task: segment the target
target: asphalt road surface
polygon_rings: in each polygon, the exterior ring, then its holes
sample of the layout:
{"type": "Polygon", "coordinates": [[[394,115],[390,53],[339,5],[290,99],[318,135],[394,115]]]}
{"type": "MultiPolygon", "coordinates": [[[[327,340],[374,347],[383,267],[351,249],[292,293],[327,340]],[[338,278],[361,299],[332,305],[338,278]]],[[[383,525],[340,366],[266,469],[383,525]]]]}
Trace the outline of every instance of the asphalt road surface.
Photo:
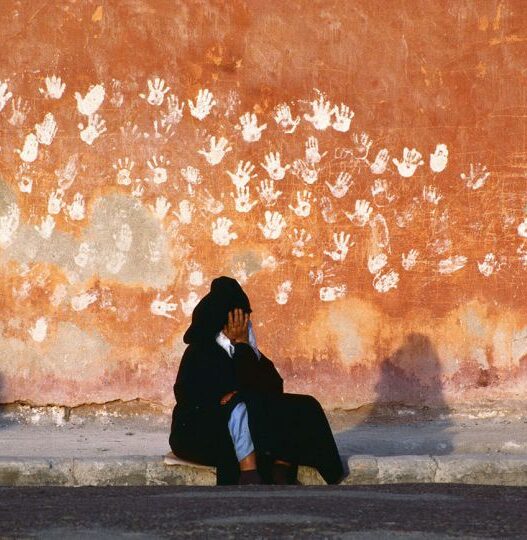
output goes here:
{"type": "Polygon", "coordinates": [[[0,539],[27,538],[77,540],[188,538],[302,538],[426,539],[449,538],[527,538],[527,488],[483,486],[421,484],[411,485],[340,487],[278,487],[269,486],[231,487],[184,487],[0,488],[0,539]]]}

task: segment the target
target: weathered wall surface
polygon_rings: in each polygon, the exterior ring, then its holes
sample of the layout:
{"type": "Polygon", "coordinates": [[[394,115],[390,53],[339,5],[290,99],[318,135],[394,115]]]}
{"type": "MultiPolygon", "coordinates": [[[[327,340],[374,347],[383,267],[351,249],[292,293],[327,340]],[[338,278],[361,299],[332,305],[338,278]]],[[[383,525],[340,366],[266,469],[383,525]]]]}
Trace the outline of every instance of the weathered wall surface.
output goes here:
{"type": "Polygon", "coordinates": [[[76,404],[138,398],[172,405],[172,385],[183,348],[181,338],[195,304],[208,290],[211,279],[222,274],[236,276],[250,295],[259,344],[284,375],[287,390],[314,393],[328,407],[391,401],[444,404],[515,399],[527,391],[527,194],[526,190],[527,40],[523,1],[492,0],[435,2],[408,1],[156,0],[2,0],[0,11],[0,257],[1,263],[0,402],[76,404]]]}

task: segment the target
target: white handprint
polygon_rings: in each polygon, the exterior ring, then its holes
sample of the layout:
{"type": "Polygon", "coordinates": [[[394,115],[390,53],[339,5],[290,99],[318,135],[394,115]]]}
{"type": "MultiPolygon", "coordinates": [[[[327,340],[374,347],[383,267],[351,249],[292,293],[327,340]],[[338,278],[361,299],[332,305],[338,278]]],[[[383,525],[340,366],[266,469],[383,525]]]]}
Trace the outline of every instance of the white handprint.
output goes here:
{"type": "Polygon", "coordinates": [[[375,205],[378,207],[382,207],[392,202],[396,199],[396,196],[389,193],[389,186],[387,180],[383,179],[375,179],[373,184],[371,187],[371,191],[374,201],[375,205]]]}
{"type": "Polygon", "coordinates": [[[329,265],[326,260],[320,267],[309,271],[309,278],[313,286],[324,283],[324,279],[331,277],[335,277],[335,268],[329,265]]]}
{"type": "Polygon", "coordinates": [[[374,256],[370,255],[368,258],[368,269],[371,274],[375,275],[386,266],[387,262],[387,255],[383,253],[380,253],[374,256]]]}
{"type": "Polygon", "coordinates": [[[354,153],[358,156],[358,159],[366,161],[371,147],[373,142],[367,133],[363,132],[359,135],[356,133],[353,134],[354,149],[354,153]]]}
{"type": "Polygon", "coordinates": [[[291,112],[289,105],[285,103],[281,103],[275,107],[274,112],[274,118],[277,124],[283,129],[285,134],[293,134],[297,127],[300,122],[300,117],[298,116],[293,120],[291,112]]]}
{"type": "Polygon", "coordinates": [[[312,114],[304,114],[304,119],[312,124],[318,130],[326,130],[330,125],[332,112],[331,103],[325,100],[324,96],[320,94],[319,99],[311,102],[312,110],[312,114]]]}
{"type": "Polygon", "coordinates": [[[277,287],[275,295],[275,301],[280,305],[284,305],[288,302],[289,296],[292,290],[292,284],[291,280],[286,280],[277,287]]]}
{"type": "Polygon", "coordinates": [[[374,162],[370,165],[370,171],[374,174],[378,175],[383,174],[386,170],[388,164],[389,158],[389,154],[388,149],[384,148],[378,152],[374,162]]]}
{"type": "Polygon", "coordinates": [[[36,135],[30,132],[25,138],[24,143],[22,150],[16,149],[15,152],[19,155],[22,160],[28,163],[34,162],[38,156],[38,150],[39,144],[36,135]]]}
{"type": "Polygon", "coordinates": [[[198,94],[195,105],[191,100],[188,100],[188,103],[191,115],[201,121],[210,113],[213,106],[217,104],[216,100],[213,98],[213,94],[207,89],[199,89],[198,94]]]}
{"type": "Polygon", "coordinates": [[[96,252],[95,248],[87,242],[80,242],[78,253],[74,256],[74,260],[77,266],[84,268],[95,260],[96,252]]]}
{"type": "Polygon", "coordinates": [[[283,193],[280,191],[275,191],[274,186],[274,181],[267,179],[260,182],[260,186],[257,186],[256,189],[259,194],[261,200],[265,206],[270,207],[275,205],[279,197],[283,193]]]}
{"type": "Polygon", "coordinates": [[[117,249],[124,252],[128,252],[131,247],[133,239],[133,231],[128,223],[122,223],[117,232],[113,234],[113,238],[117,249]]]}
{"type": "Polygon", "coordinates": [[[335,119],[332,124],[333,129],[340,132],[345,132],[349,131],[352,118],[354,117],[354,112],[350,110],[350,107],[342,103],[341,102],[340,108],[337,106],[334,107],[332,112],[334,113],[335,119]]]}
{"type": "Polygon", "coordinates": [[[126,262],[127,257],[125,253],[118,250],[115,250],[110,253],[105,263],[105,267],[111,274],[115,275],[119,273],[126,262]]]}
{"type": "Polygon", "coordinates": [[[327,302],[334,301],[339,298],[341,298],[345,296],[347,289],[346,284],[342,284],[337,286],[331,286],[321,287],[319,290],[319,294],[320,300],[327,302]]]}
{"type": "Polygon", "coordinates": [[[94,303],[97,299],[97,292],[84,292],[79,295],[73,296],[71,299],[70,304],[73,310],[78,312],[84,310],[90,305],[94,303]]]}
{"type": "Polygon", "coordinates": [[[77,191],[74,196],[72,204],[67,206],[68,216],[73,220],[80,220],[84,219],[85,215],[85,201],[83,195],[77,191]]]}
{"type": "Polygon", "coordinates": [[[383,274],[379,273],[374,277],[373,281],[373,285],[376,291],[381,293],[385,293],[392,289],[397,287],[399,280],[399,274],[393,270],[392,270],[383,274]]]}
{"type": "Polygon", "coordinates": [[[70,156],[65,166],[60,169],[55,170],[55,174],[57,177],[59,187],[63,190],[67,190],[71,186],[75,179],[77,175],[78,167],[78,154],[74,154],[70,156]]]}
{"type": "Polygon", "coordinates": [[[24,163],[18,169],[17,173],[18,185],[20,192],[25,193],[31,193],[33,184],[33,179],[29,176],[28,165],[24,163]]]}
{"type": "Polygon", "coordinates": [[[236,129],[241,130],[243,139],[247,142],[255,142],[260,140],[262,132],[267,128],[267,123],[258,126],[257,118],[255,113],[248,113],[248,112],[239,117],[240,124],[236,126],[236,129]]]}
{"type": "Polygon", "coordinates": [[[117,172],[116,179],[118,185],[130,185],[132,182],[131,173],[136,163],[127,157],[123,159],[119,158],[116,163],[112,165],[113,169],[117,172]]]}
{"type": "Polygon", "coordinates": [[[186,300],[180,297],[180,302],[183,313],[187,317],[191,316],[193,311],[195,307],[199,302],[200,299],[198,295],[195,291],[190,291],[188,295],[186,300]]]}
{"type": "Polygon", "coordinates": [[[484,261],[480,263],[481,262],[477,262],[480,273],[486,277],[490,277],[495,271],[499,270],[498,265],[498,261],[493,253],[487,253],[485,256],[484,261]]]}
{"type": "Polygon", "coordinates": [[[527,238],[527,217],[525,217],[523,221],[519,224],[517,228],[517,232],[520,237],[527,238]]]}
{"type": "Polygon", "coordinates": [[[167,199],[166,197],[162,196],[158,196],[155,201],[155,205],[149,205],[149,207],[154,214],[159,220],[163,220],[166,215],[171,207],[171,203],[167,199]]]}
{"type": "Polygon", "coordinates": [[[323,156],[327,155],[327,151],[322,154],[321,155],[319,151],[318,140],[314,136],[310,136],[305,144],[305,158],[307,163],[312,166],[320,162],[323,156]]]}
{"type": "Polygon", "coordinates": [[[191,196],[194,192],[193,186],[201,184],[203,179],[199,169],[191,166],[187,166],[187,167],[180,169],[181,174],[188,184],[188,191],[191,196]]]}
{"type": "Polygon", "coordinates": [[[61,78],[54,75],[50,76],[52,77],[47,76],[44,80],[47,89],[39,88],[39,92],[45,97],[49,99],[60,99],[62,96],[66,87],[66,84],[62,82],[61,78]]]}
{"type": "Polygon", "coordinates": [[[355,205],[355,211],[353,214],[349,212],[344,212],[346,216],[349,220],[355,224],[360,227],[364,227],[368,222],[373,211],[373,209],[370,204],[367,200],[356,200],[355,205]]]}
{"type": "Polygon", "coordinates": [[[170,89],[170,87],[165,87],[165,81],[159,77],[155,77],[153,81],[149,79],[147,82],[148,90],[148,96],[142,93],[138,95],[142,99],[146,99],[147,103],[154,106],[158,106],[162,105],[165,95],[170,89]]]}
{"type": "Polygon", "coordinates": [[[424,186],[422,192],[423,198],[425,201],[435,205],[437,205],[442,198],[436,187],[430,185],[428,186],[424,186]]]}
{"type": "Polygon", "coordinates": [[[467,257],[458,255],[443,259],[439,261],[438,269],[439,273],[444,274],[451,274],[461,269],[465,266],[467,261],[467,257]]]}
{"type": "Polygon", "coordinates": [[[140,178],[136,178],[135,180],[135,184],[131,190],[131,193],[132,197],[139,198],[143,196],[144,194],[145,189],[141,179],[140,178]]]}
{"type": "Polygon", "coordinates": [[[7,208],[7,214],[0,216],[0,247],[5,248],[11,245],[15,233],[19,227],[20,219],[20,209],[16,203],[10,203],[7,208]]]}
{"type": "Polygon", "coordinates": [[[238,261],[232,268],[232,274],[235,279],[243,286],[248,280],[247,266],[245,261],[238,261]]]}
{"type": "Polygon", "coordinates": [[[415,249],[411,249],[408,253],[409,254],[402,254],[402,265],[404,269],[404,270],[408,271],[412,269],[416,265],[418,256],[419,256],[419,252],[415,249]]]}
{"type": "Polygon", "coordinates": [[[317,169],[308,167],[308,165],[302,160],[294,160],[292,167],[292,174],[296,176],[301,178],[306,184],[310,185],[314,183],[318,180],[318,173],[317,169]]]}
{"type": "Polygon", "coordinates": [[[122,92],[122,84],[120,80],[112,79],[111,83],[111,87],[112,93],[110,99],[110,103],[113,107],[117,108],[121,107],[124,101],[124,95],[122,92]]]}
{"type": "Polygon", "coordinates": [[[149,134],[142,134],[137,124],[132,124],[132,122],[126,122],[125,126],[120,126],[120,130],[121,136],[126,142],[133,142],[143,137],[147,137],[149,134]]]}
{"type": "Polygon", "coordinates": [[[101,118],[98,114],[93,114],[88,117],[88,123],[85,128],[83,123],[79,123],[78,127],[80,131],[80,137],[82,141],[89,145],[90,145],[103,133],[107,131],[106,124],[105,120],[101,118]]]}
{"type": "Polygon", "coordinates": [[[162,112],[161,115],[161,124],[164,126],[174,126],[180,123],[183,117],[183,111],[185,104],[183,101],[180,106],[179,98],[172,94],[167,97],[167,109],[166,113],[162,112]]]}
{"type": "Polygon", "coordinates": [[[159,142],[160,138],[162,143],[166,143],[175,135],[174,126],[171,124],[164,125],[162,121],[160,123],[157,119],[153,121],[154,133],[153,138],[159,142]]]}
{"type": "Polygon", "coordinates": [[[52,113],[48,112],[43,119],[42,123],[35,124],[35,131],[37,139],[40,144],[47,145],[51,144],[58,130],[56,121],[52,113]]]}
{"type": "Polygon", "coordinates": [[[64,206],[63,198],[64,192],[61,188],[51,192],[48,201],[48,214],[52,214],[55,215],[59,213],[64,206]]]}
{"type": "MultiPolygon", "coordinates": [[[[224,208],[224,204],[219,200],[215,198],[206,188],[203,193],[198,193],[198,200],[202,208],[211,213],[216,215],[222,212],[224,208]]],[[[223,198],[223,193],[221,195],[223,198]]]]}
{"type": "Polygon", "coordinates": [[[258,223],[258,226],[266,239],[274,240],[279,238],[286,223],[282,215],[278,212],[272,212],[268,210],[265,213],[265,224],[258,223]]]}
{"type": "Polygon", "coordinates": [[[43,239],[49,239],[52,235],[53,231],[55,227],[55,219],[50,215],[46,215],[48,216],[42,218],[40,227],[37,225],[33,227],[43,239]]]}
{"type": "Polygon", "coordinates": [[[9,100],[12,96],[12,91],[11,93],[8,89],[7,81],[4,81],[0,83],[0,111],[2,111],[9,100]]]}
{"type": "MultiPolygon", "coordinates": [[[[294,228],[294,235],[289,235],[289,237],[292,241],[292,248],[291,253],[296,257],[300,258],[306,255],[305,248],[306,250],[306,244],[312,239],[312,235],[306,231],[302,228],[299,232],[297,228],[294,228]]],[[[310,254],[309,256],[311,257],[314,255],[310,254]]]]}
{"type": "Polygon", "coordinates": [[[324,250],[324,254],[328,255],[335,261],[344,261],[346,257],[350,247],[354,246],[354,242],[350,242],[350,233],[346,233],[342,231],[339,233],[333,233],[333,239],[335,246],[335,250],[331,251],[324,250]]]}
{"type": "Polygon", "coordinates": [[[331,200],[326,196],[322,196],[320,200],[320,207],[322,216],[325,222],[329,224],[335,223],[337,219],[337,215],[333,208],[331,200]]]}
{"type": "Polygon", "coordinates": [[[257,174],[252,174],[255,168],[255,167],[250,161],[244,162],[239,160],[236,172],[227,171],[227,173],[236,187],[239,188],[243,187],[253,178],[257,176],[257,174]]]}
{"type": "Polygon", "coordinates": [[[350,187],[353,183],[352,179],[351,174],[345,172],[340,172],[337,177],[334,185],[330,184],[327,180],[325,183],[328,187],[330,191],[335,198],[341,198],[345,196],[348,192],[350,187]]]}
{"type": "Polygon", "coordinates": [[[179,212],[173,211],[173,213],[178,219],[181,224],[190,224],[192,221],[192,216],[195,211],[195,207],[190,201],[186,200],[181,200],[179,203],[179,212]]]}
{"type": "Polygon", "coordinates": [[[485,166],[480,163],[476,163],[475,165],[471,163],[470,166],[470,171],[468,175],[461,173],[460,177],[465,183],[466,187],[475,190],[483,187],[490,176],[490,173],[485,166]]]}
{"type": "Polygon", "coordinates": [[[97,84],[89,87],[88,91],[84,97],[79,93],[77,91],[74,96],[77,102],[77,108],[79,113],[89,117],[93,116],[99,108],[104,100],[105,94],[104,84],[97,84]]]}
{"type": "Polygon", "coordinates": [[[198,153],[204,156],[209,164],[214,165],[219,164],[222,160],[226,153],[232,151],[232,147],[228,146],[230,144],[226,138],[222,137],[219,138],[218,142],[216,142],[216,136],[211,136],[209,143],[210,148],[208,151],[204,149],[198,150],[198,153]]]}
{"type": "Polygon", "coordinates": [[[236,239],[239,236],[234,232],[230,232],[229,230],[233,223],[230,219],[223,217],[219,217],[216,221],[212,223],[212,239],[216,244],[221,246],[225,246],[229,245],[231,241],[236,239]]]}
{"type": "Polygon", "coordinates": [[[28,329],[29,334],[35,342],[43,342],[47,335],[48,325],[46,317],[39,317],[35,322],[34,326],[28,329]]]}
{"type": "Polygon", "coordinates": [[[434,153],[430,155],[430,167],[433,172],[438,173],[442,172],[446,168],[448,161],[448,147],[444,144],[437,144],[434,153]]]}
{"type": "Polygon", "coordinates": [[[238,186],[236,188],[236,196],[231,191],[231,195],[235,202],[235,207],[236,211],[243,213],[249,212],[259,201],[250,202],[250,194],[248,185],[244,187],[238,186]]]}
{"type": "Polygon", "coordinates": [[[418,167],[424,164],[421,153],[414,148],[410,150],[406,146],[403,150],[403,158],[401,162],[396,158],[391,159],[397,167],[399,173],[401,177],[407,178],[412,177],[418,167]]]}
{"type": "Polygon", "coordinates": [[[160,297],[160,293],[158,293],[155,299],[151,303],[150,310],[153,315],[166,317],[167,318],[175,318],[171,313],[177,309],[177,303],[171,301],[173,295],[170,295],[163,300],[162,301],[160,297]]]}
{"type": "Polygon", "coordinates": [[[297,216],[302,217],[309,217],[311,209],[311,205],[310,201],[312,194],[307,190],[303,190],[302,192],[298,191],[296,192],[297,206],[293,207],[290,203],[288,206],[297,216]]]}
{"type": "Polygon", "coordinates": [[[195,261],[189,261],[186,265],[188,269],[189,275],[189,285],[192,287],[199,287],[203,284],[205,279],[203,273],[201,265],[195,261]]]}
{"type": "Polygon", "coordinates": [[[152,174],[151,180],[158,185],[166,182],[168,178],[168,173],[166,168],[171,162],[161,155],[160,157],[154,156],[149,160],[147,160],[147,167],[151,170],[152,174]]]}
{"type": "Polygon", "coordinates": [[[272,180],[282,180],[285,176],[286,172],[290,167],[290,165],[281,166],[280,160],[281,160],[279,151],[275,153],[271,152],[265,156],[265,163],[261,163],[261,165],[266,171],[269,176],[272,180]]]}
{"type": "Polygon", "coordinates": [[[29,103],[20,97],[17,99],[13,99],[11,102],[12,113],[8,121],[12,126],[17,127],[21,127],[24,123],[30,110],[29,103]]]}

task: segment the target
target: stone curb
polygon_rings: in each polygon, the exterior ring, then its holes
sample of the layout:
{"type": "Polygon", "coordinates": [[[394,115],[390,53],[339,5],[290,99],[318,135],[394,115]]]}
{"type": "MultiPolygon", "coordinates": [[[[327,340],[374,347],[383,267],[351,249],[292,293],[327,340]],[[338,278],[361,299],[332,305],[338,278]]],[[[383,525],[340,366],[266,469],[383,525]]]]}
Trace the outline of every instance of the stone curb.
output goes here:
{"type": "MultiPolygon", "coordinates": [[[[163,461],[163,456],[128,456],[120,458],[39,458],[0,458],[0,486],[138,486],[162,485],[210,486],[216,484],[216,476],[213,467],[182,465],[166,465],[163,461]]],[[[341,485],[389,484],[400,483],[452,483],[527,486],[527,456],[494,456],[466,454],[462,455],[432,456],[410,455],[378,457],[366,455],[355,455],[348,459],[349,474],[341,485]]],[[[304,485],[325,485],[324,481],[315,469],[308,467],[299,467],[299,480],[304,485]]]]}

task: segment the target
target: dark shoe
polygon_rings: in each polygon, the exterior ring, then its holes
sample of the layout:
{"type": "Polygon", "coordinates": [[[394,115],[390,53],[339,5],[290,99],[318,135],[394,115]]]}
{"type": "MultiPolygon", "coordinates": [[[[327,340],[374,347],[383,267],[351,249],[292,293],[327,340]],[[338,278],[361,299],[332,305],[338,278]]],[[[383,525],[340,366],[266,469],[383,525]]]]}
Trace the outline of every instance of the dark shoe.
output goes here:
{"type": "Polygon", "coordinates": [[[241,470],[239,478],[238,485],[259,485],[263,483],[258,471],[256,469],[252,470],[248,470],[242,471],[241,470]]]}
{"type": "Polygon", "coordinates": [[[296,467],[280,463],[275,463],[272,467],[272,483],[275,485],[296,485],[297,482],[296,477],[296,467]]]}

